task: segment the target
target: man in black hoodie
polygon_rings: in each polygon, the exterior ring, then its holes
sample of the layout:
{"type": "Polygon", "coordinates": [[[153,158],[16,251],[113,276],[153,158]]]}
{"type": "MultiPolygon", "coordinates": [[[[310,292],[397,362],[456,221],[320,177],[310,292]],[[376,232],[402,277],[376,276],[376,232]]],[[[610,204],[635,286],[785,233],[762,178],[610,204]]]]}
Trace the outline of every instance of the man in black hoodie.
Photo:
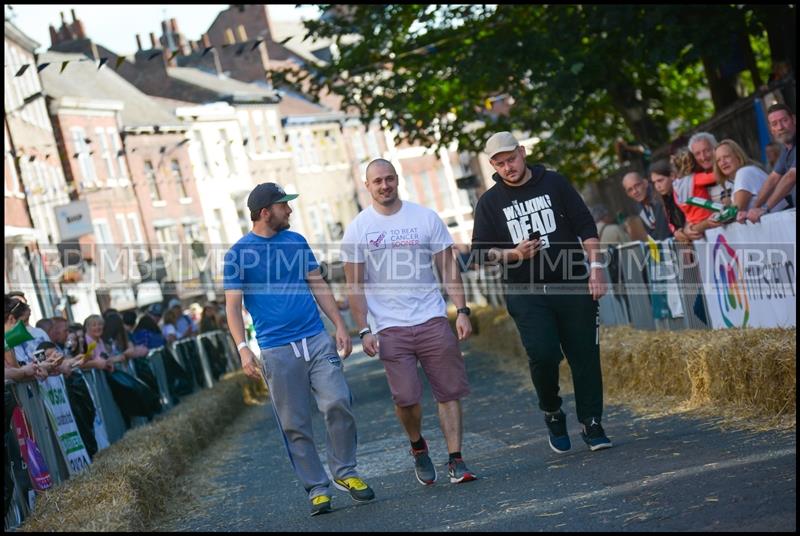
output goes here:
{"type": "Polygon", "coordinates": [[[559,364],[564,354],[572,372],[578,420],[583,424],[582,437],[592,451],[612,447],[601,425],[603,404],[602,381],[599,353],[599,331],[598,300],[606,291],[596,226],[586,204],[565,177],[540,165],[528,166],[525,161],[525,150],[510,132],[498,132],[487,141],[485,150],[496,173],[492,176],[496,183],[479,200],[476,206],[472,246],[480,262],[502,265],[508,312],[515,321],[528,356],[531,376],[548,429],[550,446],[556,453],[563,453],[571,448],[559,390],[559,364]],[[584,258],[588,255],[591,264],[588,269],[584,258]]]}

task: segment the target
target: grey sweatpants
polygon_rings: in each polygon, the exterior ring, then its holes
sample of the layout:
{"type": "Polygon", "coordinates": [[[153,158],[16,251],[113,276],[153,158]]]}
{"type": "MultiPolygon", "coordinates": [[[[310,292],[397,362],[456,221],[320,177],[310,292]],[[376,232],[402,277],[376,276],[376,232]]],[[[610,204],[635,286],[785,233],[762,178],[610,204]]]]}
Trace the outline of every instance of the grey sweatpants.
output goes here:
{"type": "Polygon", "coordinates": [[[344,375],[342,365],[333,340],[324,330],[316,335],[284,346],[260,350],[262,371],[267,382],[277,423],[295,472],[311,498],[321,495],[329,495],[330,481],[322,465],[313,440],[311,404],[313,396],[320,411],[324,417],[327,433],[326,444],[328,466],[333,477],[339,479],[357,476],[356,468],[356,448],[357,440],[355,420],[351,408],[351,394],[344,375]]]}

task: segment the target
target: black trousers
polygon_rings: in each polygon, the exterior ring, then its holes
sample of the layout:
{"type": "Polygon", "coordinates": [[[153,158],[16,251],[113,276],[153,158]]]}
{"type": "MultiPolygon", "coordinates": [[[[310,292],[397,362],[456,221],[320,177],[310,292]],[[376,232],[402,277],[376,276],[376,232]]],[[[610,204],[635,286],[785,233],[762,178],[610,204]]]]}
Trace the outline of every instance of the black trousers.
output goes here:
{"type": "Polygon", "coordinates": [[[603,407],[602,374],[600,365],[599,346],[599,322],[598,303],[587,293],[547,293],[546,289],[529,294],[506,294],[507,309],[516,324],[524,347],[528,355],[531,378],[539,400],[539,409],[553,413],[561,408],[562,402],[559,392],[559,365],[562,358],[566,356],[572,374],[578,420],[582,422],[592,418],[601,418],[603,407]]]}

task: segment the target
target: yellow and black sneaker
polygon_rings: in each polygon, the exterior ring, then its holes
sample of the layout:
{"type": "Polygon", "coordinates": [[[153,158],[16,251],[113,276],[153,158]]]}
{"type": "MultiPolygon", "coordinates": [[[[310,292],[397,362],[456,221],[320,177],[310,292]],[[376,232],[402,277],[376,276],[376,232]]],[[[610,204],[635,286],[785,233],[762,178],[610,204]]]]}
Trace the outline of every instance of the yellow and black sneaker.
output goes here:
{"type": "Polygon", "coordinates": [[[348,492],[354,501],[359,502],[367,502],[373,500],[375,497],[373,490],[361,479],[357,477],[349,477],[340,480],[336,479],[333,481],[336,488],[340,490],[348,492]]]}
{"type": "Polygon", "coordinates": [[[311,516],[327,513],[332,511],[331,504],[331,500],[329,496],[323,495],[319,495],[311,499],[311,516]]]}

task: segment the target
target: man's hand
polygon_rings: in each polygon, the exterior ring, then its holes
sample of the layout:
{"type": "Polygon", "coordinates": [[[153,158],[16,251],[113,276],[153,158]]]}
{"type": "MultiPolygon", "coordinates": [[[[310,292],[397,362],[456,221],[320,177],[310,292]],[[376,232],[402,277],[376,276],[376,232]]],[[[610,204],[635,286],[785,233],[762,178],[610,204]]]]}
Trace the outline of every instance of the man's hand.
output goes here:
{"type": "Polygon", "coordinates": [[[759,207],[755,207],[747,210],[747,218],[750,222],[755,223],[759,223],[760,219],[766,212],[765,210],[759,207]]]}
{"type": "Polygon", "coordinates": [[[456,329],[459,341],[467,340],[471,335],[472,331],[471,322],[468,316],[464,314],[458,313],[456,319],[456,329]]]}
{"type": "Polygon", "coordinates": [[[362,340],[362,344],[364,351],[368,356],[373,357],[377,354],[379,349],[377,337],[373,333],[368,333],[364,335],[362,340]]]}
{"type": "Polygon", "coordinates": [[[247,376],[257,380],[261,378],[260,368],[253,353],[250,348],[245,346],[239,351],[242,368],[247,376]]]}
{"type": "Polygon", "coordinates": [[[607,286],[602,268],[597,267],[597,268],[590,268],[589,289],[593,299],[598,300],[607,293],[607,286]]]}
{"type": "Polygon", "coordinates": [[[352,351],[352,342],[345,326],[343,325],[336,328],[336,336],[337,348],[341,353],[341,358],[344,359],[350,355],[352,351]]]}
{"type": "Polygon", "coordinates": [[[541,248],[541,239],[534,239],[532,240],[524,240],[519,243],[514,249],[518,257],[517,260],[528,259],[532,258],[541,248]]]}

